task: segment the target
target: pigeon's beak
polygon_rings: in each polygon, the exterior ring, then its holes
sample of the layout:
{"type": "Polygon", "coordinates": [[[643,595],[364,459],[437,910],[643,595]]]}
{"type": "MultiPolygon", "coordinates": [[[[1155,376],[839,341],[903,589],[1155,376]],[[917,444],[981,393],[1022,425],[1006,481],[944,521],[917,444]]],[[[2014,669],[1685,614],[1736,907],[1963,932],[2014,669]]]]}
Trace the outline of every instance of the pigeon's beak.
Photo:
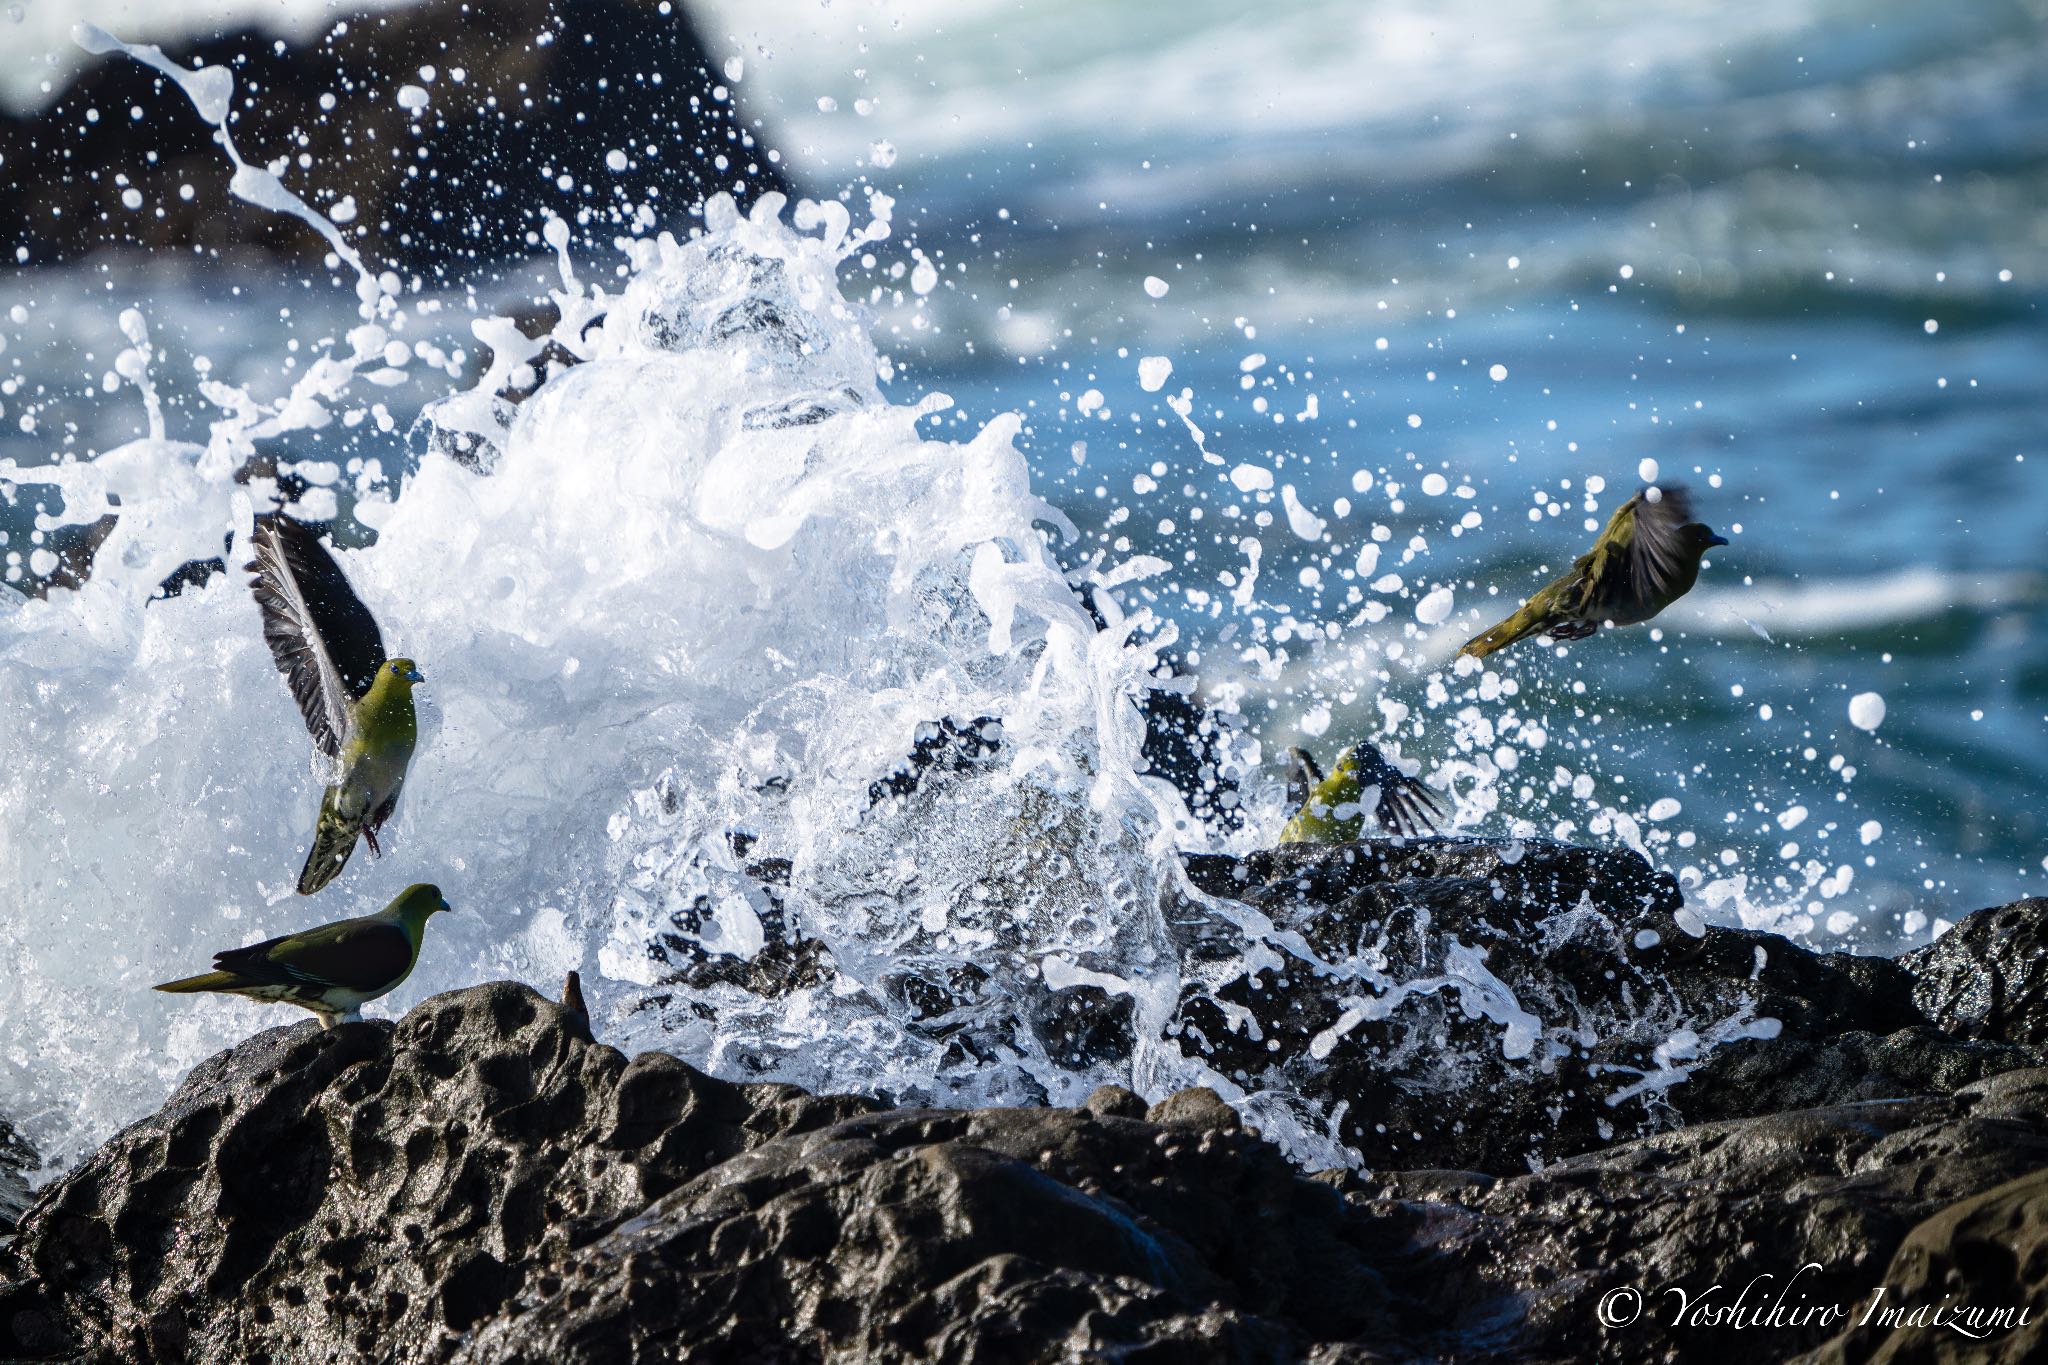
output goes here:
{"type": "Polygon", "coordinates": [[[417,684],[425,681],[424,675],[415,668],[406,673],[406,679],[411,683],[417,684]]]}
{"type": "Polygon", "coordinates": [[[1706,543],[1708,547],[1725,546],[1729,545],[1730,541],[1726,538],[1716,534],[1710,535],[1706,543]]]}

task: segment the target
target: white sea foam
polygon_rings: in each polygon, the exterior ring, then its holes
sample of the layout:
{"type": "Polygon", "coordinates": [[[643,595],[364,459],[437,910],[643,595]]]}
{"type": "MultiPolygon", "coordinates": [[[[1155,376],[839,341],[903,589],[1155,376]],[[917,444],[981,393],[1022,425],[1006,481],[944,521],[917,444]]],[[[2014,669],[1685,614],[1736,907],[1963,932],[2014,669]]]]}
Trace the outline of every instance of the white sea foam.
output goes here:
{"type": "MultiPolygon", "coordinates": [[[[396,649],[422,661],[432,720],[382,863],[361,857],[334,894],[303,902],[289,888],[317,794],[303,733],[265,654],[239,573],[145,608],[155,581],[248,528],[255,493],[232,480],[251,439],[280,429],[279,412],[241,409],[199,442],[144,438],[87,463],[7,473],[64,486],[67,521],[120,514],[88,584],[0,616],[0,710],[25,718],[0,777],[0,877],[39,909],[5,923],[7,1110],[60,1152],[149,1104],[179,1069],[273,1015],[248,1004],[151,996],[147,984],[203,965],[210,950],[375,906],[408,880],[436,879],[463,913],[438,922],[417,976],[392,1003],[492,974],[590,973],[605,1004],[663,978],[649,946],[679,932],[731,951],[759,946],[763,889],[732,854],[730,832],[748,830],[760,853],[789,858],[804,929],[830,945],[840,977],[796,1000],[723,1011],[694,1038],[699,1054],[826,1085],[1066,1095],[1073,1084],[1031,1058],[948,1082],[894,1015],[907,978],[974,961],[995,977],[994,1012],[1057,960],[1072,971],[1157,961],[1160,892],[1172,879],[1177,797],[1138,773],[1142,723],[1132,703],[1156,662],[1105,589],[1096,598],[1112,625],[1098,631],[1054,563],[1046,541],[1065,520],[1034,496],[1007,417],[962,444],[921,438],[918,409],[882,402],[864,317],[838,295],[838,257],[865,242],[836,205],[799,214],[817,234],[791,232],[769,201],[748,221],[717,200],[702,239],[638,243],[631,281],[615,299],[564,286],[562,339],[584,357],[495,430],[461,399],[444,411],[500,451],[491,474],[429,457],[396,503],[366,505],[378,544],[339,556],[396,649]],[[869,786],[902,760],[925,722],[1000,714],[1007,763],[934,797],[946,810],[868,808],[869,786]],[[1034,889],[991,901],[988,885],[1034,889]]],[[[374,346],[316,366],[283,408],[322,421],[374,346]]],[[[670,1042],[696,1019],[649,1009],[613,1025],[623,1042],[670,1042]]],[[[1173,999],[1171,973],[1126,984],[1156,1020],[1173,999]]]]}

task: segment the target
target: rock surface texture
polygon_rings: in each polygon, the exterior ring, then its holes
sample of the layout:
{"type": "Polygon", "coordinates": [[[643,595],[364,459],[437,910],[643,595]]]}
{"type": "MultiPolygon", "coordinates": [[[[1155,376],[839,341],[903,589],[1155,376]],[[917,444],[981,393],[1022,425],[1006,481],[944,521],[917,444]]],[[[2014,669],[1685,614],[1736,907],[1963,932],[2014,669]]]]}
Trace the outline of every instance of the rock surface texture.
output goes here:
{"type": "Polygon", "coordinates": [[[30,1201],[30,1188],[26,1177],[36,1168],[36,1159],[32,1151],[4,1120],[0,1120],[0,1238],[10,1232],[30,1201]]]}
{"type": "Polygon", "coordinates": [[[1376,949],[1407,980],[1447,967],[1427,1018],[1356,1019],[1318,1060],[1315,1045],[1367,987],[1301,972],[1248,994],[1290,1041],[1275,1066],[1327,1065],[1330,1089],[1408,1119],[1359,1169],[1304,1173],[1207,1089],[1147,1099],[1107,1085],[1079,1108],[915,1109],[712,1079],[661,1053],[630,1058],[591,1039],[584,1021],[523,987],[501,982],[430,998],[399,1022],[271,1029],[201,1065],[165,1106],[41,1192],[0,1254],[0,1360],[309,1362],[998,1361],[1418,1361],[2023,1360],[2036,1358],[2048,1285],[2048,1080],[2029,992],[2044,908],[2026,903],[1969,917],[1935,947],[1894,962],[1821,956],[1754,934],[1685,931],[1668,887],[1631,859],[1570,849],[1428,843],[1280,852],[1195,873],[1336,953],[1376,949]],[[1781,1022],[1720,1047],[1641,1116],[1642,1134],[1603,1136],[1617,1076],[1629,1076],[1668,1010],[1781,1022]],[[1467,1095],[1446,1083],[1413,1030],[1474,1031],[1467,1095]],[[1504,1011],[1461,946],[1487,950],[1478,962],[1541,1022],[1522,1057],[1503,1052],[1504,1011]],[[1945,1303],[2032,1313],[1975,1338],[1905,1317],[1945,1303]],[[1559,1047],[1551,1007],[1573,1003],[1588,1043],[1559,1047]],[[1732,1317],[1740,1304],[1780,1316],[1764,1327],[1732,1317]]]}
{"type": "Polygon", "coordinates": [[[1252,1090],[1277,1078],[1346,1112],[1341,1137],[1370,1166],[1451,1165],[1504,1174],[1689,1121],[1765,1113],[1786,1107],[1953,1089],[2002,1070],[2042,1063],[2041,1054],[2001,1034],[1948,1035],[1929,1028],[1915,975],[1888,959],[1808,952],[1775,935],[1701,925],[1684,913],[1677,885],[1633,854],[1542,842],[1424,839],[1336,845],[1287,845],[1240,860],[1198,859],[1189,868],[1197,887],[1259,910],[1328,965],[1371,963],[1392,986],[1299,966],[1183,1000],[1181,1024],[1215,1068],[1252,1090]],[[1686,1076],[1695,1057],[1708,1057],[1708,1069],[1686,1076]]]}

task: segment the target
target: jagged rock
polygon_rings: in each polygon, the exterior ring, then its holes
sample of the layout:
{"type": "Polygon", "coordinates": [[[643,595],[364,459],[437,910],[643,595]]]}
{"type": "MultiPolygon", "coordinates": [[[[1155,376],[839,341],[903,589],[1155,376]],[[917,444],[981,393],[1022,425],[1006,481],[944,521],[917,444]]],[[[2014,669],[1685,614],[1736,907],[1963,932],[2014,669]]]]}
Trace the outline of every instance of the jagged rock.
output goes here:
{"type": "Polygon", "coordinates": [[[582,991],[580,973],[571,969],[566,975],[559,1003],[563,1011],[565,1027],[575,1036],[587,1042],[595,1040],[589,1010],[582,991]]]}
{"type": "Polygon", "coordinates": [[[1953,1283],[2030,1295],[2046,1278],[2037,1258],[1997,1259],[2001,1228],[2035,1228],[2040,1184],[2006,1184],[2048,1166],[2048,1070],[2014,1071],[1948,1094],[1816,1109],[1657,1134],[1510,1179],[1447,1169],[1305,1177],[1208,1090],[1179,1091],[1136,1116],[1137,1096],[1107,1088],[1082,1109],[878,1110],[872,1102],[719,1082],[659,1053],[628,1059],[582,1037],[574,1018],[527,988],[501,983],[433,997],[398,1023],[271,1029],[200,1066],[159,1114],[130,1128],[41,1195],[0,1257],[0,1357],[133,1365],[175,1361],[387,1361],[390,1365],[773,1360],[867,1363],[1084,1359],[1255,1361],[1720,1361],[1745,1342],[1775,1357],[1824,1346],[1841,1322],[1772,1332],[1671,1326],[1665,1287],[1693,1294],[1819,1263],[1799,1284],[1804,1303],[1856,1302],[1890,1272],[1901,1296],[1953,1283]],[[1599,1327],[1601,1296],[1626,1285],[1644,1293],[1644,1318],[1625,1329],[1599,1327]]]}
{"type": "Polygon", "coordinates": [[[1845,1365],[1849,1362],[1924,1362],[1928,1365],[2018,1365],[2048,1356],[2048,1168],[2043,1168],[1941,1210],[1908,1233],[1882,1279],[1882,1294],[1855,1315],[1845,1333],[1805,1359],[1813,1365],[1845,1365]]]}
{"type": "Polygon", "coordinates": [[[1678,887],[1635,854],[1534,841],[1433,838],[1281,847],[1242,859],[1191,858],[1190,879],[1205,892],[1254,907],[1336,971],[1290,961],[1283,971],[1184,997],[1179,1022],[1182,1038],[1247,1090],[1287,1088],[1342,1114],[1340,1138],[1374,1168],[1452,1166],[1503,1174],[1693,1120],[1950,1089],[2043,1059],[2033,1048],[1960,1042],[1930,1028],[1914,1001],[1916,978],[1899,962],[1810,951],[1770,934],[1682,923],[1678,887]],[[1345,975],[1364,962],[1376,976],[1345,975]]]}
{"type": "Polygon", "coordinates": [[[1901,956],[1899,966],[1913,977],[1913,997],[1920,1010],[1939,1027],[1959,1038],[2023,1044],[2037,1048],[2048,1043],[2048,898],[2031,898],[1971,914],[1930,945],[1901,956]]]}
{"type": "Polygon", "coordinates": [[[533,1296],[474,1336],[457,1360],[498,1365],[701,1359],[875,1361],[1100,1359],[1150,1347],[1163,1360],[1288,1360],[1313,1341],[1402,1339],[1400,1295],[1372,1269],[1375,1230],[1324,1187],[1300,1177],[1271,1147],[1241,1132],[1178,1130],[1079,1110],[1002,1109],[882,1113],[765,1147],[686,1185],[570,1259],[553,1291],[533,1296]]]}
{"type": "MultiPolygon", "coordinates": [[[[1901,960],[1811,951],[1769,933],[1682,923],[1678,887],[1635,854],[1538,841],[1435,838],[1285,846],[1241,859],[1195,854],[1184,861],[1199,891],[1249,906],[1335,971],[1292,956],[1281,970],[1186,991],[1170,1028],[1179,1044],[1246,1090],[1297,1093],[1339,1118],[1336,1136],[1374,1168],[1455,1167],[1505,1174],[1681,1124],[1868,1099],[1951,1091],[2003,1071],[2044,1064],[2043,1050],[2019,1039],[2036,1016],[2032,993],[2001,1009],[1998,1038],[1932,1028],[1916,1001],[1971,1000],[1972,983],[1992,972],[1962,967],[1964,945],[1996,941],[2008,980],[2033,962],[2012,910],[1980,912],[1929,949],[1901,960]],[[1508,1056],[1517,1018],[1526,1031],[1508,1056]]],[[[688,934],[667,945],[676,984],[693,990],[724,982],[770,998],[831,975],[831,954],[788,911],[788,863],[766,858],[748,866],[761,888],[766,947],[749,960],[708,953],[688,934]]],[[[1050,1056],[1073,1068],[1130,1055],[1131,1002],[1084,985],[1056,993],[1024,1018],[1050,1056]]],[[[1192,900],[1168,909],[1187,981],[1205,980],[1204,964],[1242,951],[1245,931],[1192,900]]],[[[955,1010],[986,984],[971,964],[949,982],[912,978],[905,987],[909,1015],[955,1041],[955,1010]]]]}
{"type": "MultiPolygon", "coordinates": [[[[1733,1359],[1782,1359],[1823,1344],[1861,1314],[1903,1241],[1928,1235],[1913,1225],[1965,1200],[1949,1217],[1987,1241],[1997,1237],[1991,1210],[2005,1182],[2048,1165],[2048,1070],[2007,1073],[1950,1095],[1831,1107],[1686,1128],[1562,1162],[1540,1173],[1499,1181],[1464,1172],[1408,1172],[1345,1183],[1360,1210],[1407,1227],[1429,1258],[1414,1281],[1429,1298],[1419,1309],[1468,1346],[1460,1360],[1717,1362],[1733,1359]],[[1763,1308],[1808,1262],[1817,1264],[1786,1291],[1785,1303],[1814,1309],[1805,1322],[1763,1327],[1675,1319],[1687,1301],[1732,1309],[1744,1285],[1761,1275],[1763,1308]],[[1639,1319],[1604,1328],[1595,1314],[1606,1294],[1638,1290],[1639,1319]]],[[[2048,1283],[2048,1269],[2037,1256],[2020,1275],[2036,1294],[2048,1283]]],[[[2014,1289],[1986,1284],[1971,1289],[1988,1300],[2014,1289]]],[[[1908,1353],[1885,1359],[1924,1360],[1952,1358],[1908,1353]]]]}
{"type": "Polygon", "coordinates": [[[562,1008],[522,986],[500,983],[432,997],[395,1026],[378,1020],[322,1031],[313,1023],[269,1030],[199,1066],[158,1114],[122,1132],[36,1202],[1,1264],[0,1333],[0,1356],[60,1354],[77,1346],[123,1361],[377,1360],[402,1344],[402,1359],[442,1359],[448,1339],[496,1313],[534,1274],[687,1180],[758,1143],[872,1108],[870,1100],[813,1098],[790,1087],[722,1083],[658,1052],[633,1059],[587,1040],[562,1008]]]}
{"type": "MultiPolygon", "coordinates": [[[[352,199],[344,232],[372,234],[374,258],[414,269],[442,270],[536,252],[543,205],[573,223],[588,208],[591,240],[607,245],[631,209],[656,186],[655,207],[676,227],[704,194],[723,189],[742,199],[790,185],[762,146],[680,3],[663,8],[651,0],[470,0],[462,7],[423,3],[332,12],[321,36],[289,46],[254,28],[167,45],[173,62],[224,65],[236,75],[236,97],[229,125],[242,155],[254,165],[306,155],[311,169],[289,168],[285,182],[324,213],[352,199]],[[409,83],[431,96],[417,117],[397,97],[409,83]],[[624,174],[605,164],[616,148],[632,158],[624,174]]],[[[218,251],[255,246],[317,261],[329,248],[312,230],[282,215],[230,207],[229,164],[185,96],[157,73],[119,56],[95,60],[47,109],[29,117],[0,116],[0,215],[37,263],[118,244],[218,251]],[[129,192],[141,195],[137,211],[123,206],[129,192]]]]}

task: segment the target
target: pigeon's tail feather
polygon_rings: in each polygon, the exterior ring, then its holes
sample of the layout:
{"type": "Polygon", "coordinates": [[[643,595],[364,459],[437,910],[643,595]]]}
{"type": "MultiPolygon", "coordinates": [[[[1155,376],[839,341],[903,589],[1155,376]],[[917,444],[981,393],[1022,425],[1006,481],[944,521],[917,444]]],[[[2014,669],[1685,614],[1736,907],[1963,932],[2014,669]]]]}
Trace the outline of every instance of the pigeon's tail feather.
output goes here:
{"type": "Polygon", "coordinates": [[[1460,650],[1460,654],[1483,657],[1527,637],[1541,633],[1554,623],[1545,615],[1532,611],[1525,607],[1497,625],[1468,641],[1460,650]]]}
{"type": "Polygon", "coordinates": [[[312,895],[330,883],[341,871],[352,853],[362,826],[360,819],[352,819],[340,809],[340,788],[330,786],[323,800],[313,844],[301,873],[297,888],[299,895],[312,895]]]}
{"type": "Polygon", "coordinates": [[[241,979],[233,973],[224,971],[215,971],[157,985],[152,989],[169,993],[192,993],[231,990],[241,984],[241,979]]]}

